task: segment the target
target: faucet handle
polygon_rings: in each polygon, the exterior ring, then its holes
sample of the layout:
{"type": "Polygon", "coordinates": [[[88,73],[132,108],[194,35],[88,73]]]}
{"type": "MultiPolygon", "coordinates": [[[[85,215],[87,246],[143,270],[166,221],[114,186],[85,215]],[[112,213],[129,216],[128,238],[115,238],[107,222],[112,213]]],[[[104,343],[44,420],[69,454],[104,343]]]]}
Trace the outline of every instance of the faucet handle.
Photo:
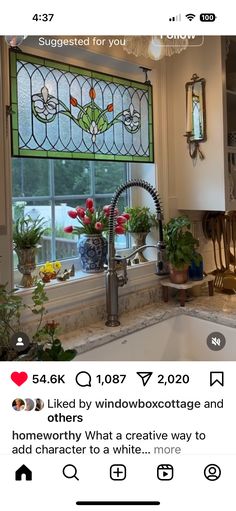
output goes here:
{"type": "Polygon", "coordinates": [[[124,286],[127,282],[128,281],[127,268],[127,260],[125,257],[119,256],[115,256],[115,261],[116,271],[124,270],[123,271],[123,275],[121,275],[117,276],[118,286],[120,287],[124,286]]]}
{"type": "Polygon", "coordinates": [[[115,257],[115,268],[117,271],[122,270],[123,270],[126,265],[126,261],[124,257],[117,255],[115,257]]]}

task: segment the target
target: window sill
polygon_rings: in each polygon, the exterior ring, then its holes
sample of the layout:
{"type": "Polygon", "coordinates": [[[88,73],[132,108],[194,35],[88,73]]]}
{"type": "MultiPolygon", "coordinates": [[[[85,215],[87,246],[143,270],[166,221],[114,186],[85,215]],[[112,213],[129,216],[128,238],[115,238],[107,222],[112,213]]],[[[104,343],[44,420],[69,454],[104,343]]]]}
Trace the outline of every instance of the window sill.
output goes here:
{"type": "MultiPolygon", "coordinates": [[[[46,285],[46,290],[49,300],[46,305],[46,309],[50,315],[69,312],[79,306],[80,308],[88,306],[89,303],[104,303],[105,297],[105,273],[96,274],[86,274],[77,271],[75,276],[64,282],[52,281],[46,285]]],[[[120,296],[155,285],[155,278],[156,276],[156,284],[161,277],[155,275],[156,269],[156,261],[148,261],[148,262],[128,267],[128,281],[127,285],[119,289],[120,296]]],[[[16,292],[17,295],[22,297],[25,304],[31,304],[32,288],[18,289],[16,292]]],[[[26,310],[23,320],[27,321],[28,318],[32,320],[32,313],[26,310]]]]}

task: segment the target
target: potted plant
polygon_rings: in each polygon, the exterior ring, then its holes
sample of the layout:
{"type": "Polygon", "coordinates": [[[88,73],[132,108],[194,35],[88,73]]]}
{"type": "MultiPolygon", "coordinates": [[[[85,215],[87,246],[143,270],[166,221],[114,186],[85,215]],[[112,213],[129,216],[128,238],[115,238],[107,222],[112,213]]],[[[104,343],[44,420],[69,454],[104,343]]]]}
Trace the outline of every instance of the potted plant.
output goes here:
{"type": "MultiPolygon", "coordinates": [[[[79,223],[79,226],[75,225],[71,225],[64,228],[65,233],[75,233],[79,235],[79,255],[82,267],[82,271],[89,273],[96,273],[104,271],[104,264],[106,263],[107,255],[107,240],[102,234],[108,231],[110,208],[109,204],[102,208],[95,210],[93,198],[88,198],[84,207],[79,206],[73,210],[68,210],[68,216],[79,223]]],[[[125,234],[125,229],[124,225],[127,221],[126,214],[119,215],[117,208],[115,212],[116,217],[115,234],[125,234]]]]}
{"type": "Polygon", "coordinates": [[[56,278],[62,266],[63,265],[59,262],[61,261],[53,261],[55,262],[46,261],[46,263],[41,266],[39,270],[39,274],[42,279],[43,283],[47,283],[56,278]]]}
{"type": "Polygon", "coordinates": [[[30,216],[26,216],[17,219],[13,226],[13,242],[15,251],[18,257],[18,269],[23,275],[20,285],[23,287],[32,287],[33,283],[33,279],[31,272],[35,269],[36,265],[35,258],[36,260],[36,254],[37,246],[39,242],[41,237],[46,229],[44,219],[39,217],[33,220],[30,216]]]}
{"type": "Polygon", "coordinates": [[[6,285],[0,285],[0,360],[6,361],[17,360],[25,361],[34,360],[54,360],[52,361],[72,360],[76,355],[76,350],[64,350],[58,337],[57,332],[57,325],[54,321],[43,323],[44,318],[47,312],[45,306],[48,298],[45,292],[45,286],[42,282],[38,281],[32,293],[32,305],[25,305],[21,297],[13,291],[7,291],[6,285]],[[26,309],[30,310],[33,316],[38,318],[31,342],[27,349],[19,354],[11,345],[11,341],[12,335],[22,331],[22,314],[26,309]]]}
{"type": "Polygon", "coordinates": [[[193,260],[197,265],[201,263],[200,255],[196,253],[196,249],[199,243],[197,239],[195,239],[190,231],[191,224],[189,218],[183,215],[172,219],[164,226],[164,238],[166,245],[167,260],[169,261],[170,273],[170,279],[172,283],[182,284],[188,281],[188,270],[193,260]]]}
{"type": "MultiPolygon", "coordinates": [[[[150,208],[146,207],[141,207],[126,207],[125,211],[129,216],[128,220],[126,224],[126,230],[131,233],[134,240],[134,248],[140,247],[146,244],[146,236],[150,231],[152,227],[157,226],[156,216],[150,212],[150,208]]],[[[141,251],[137,253],[136,258],[139,262],[146,262],[147,260],[141,251]]]]}

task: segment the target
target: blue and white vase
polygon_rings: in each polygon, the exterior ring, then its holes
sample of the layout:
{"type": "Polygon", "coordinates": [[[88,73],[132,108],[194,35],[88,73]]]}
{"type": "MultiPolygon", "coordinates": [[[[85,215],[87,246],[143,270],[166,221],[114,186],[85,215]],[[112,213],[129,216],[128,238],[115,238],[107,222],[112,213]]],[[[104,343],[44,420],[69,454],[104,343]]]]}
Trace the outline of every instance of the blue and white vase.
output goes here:
{"type": "Polygon", "coordinates": [[[98,273],[104,271],[104,265],[107,261],[107,246],[108,248],[107,240],[100,234],[85,234],[80,237],[78,245],[79,258],[81,263],[81,267],[82,271],[89,273],[98,273]]]}

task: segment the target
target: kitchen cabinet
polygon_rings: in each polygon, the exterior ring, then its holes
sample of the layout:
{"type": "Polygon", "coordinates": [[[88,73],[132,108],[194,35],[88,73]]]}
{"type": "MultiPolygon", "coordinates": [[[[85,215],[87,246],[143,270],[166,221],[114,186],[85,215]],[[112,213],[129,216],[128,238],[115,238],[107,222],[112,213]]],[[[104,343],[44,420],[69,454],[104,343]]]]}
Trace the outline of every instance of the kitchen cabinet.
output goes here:
{"type": "Polygon", "coordinates": [[[168,150],[169,170],[168,174],[169,194],[170,200],[175,200],[177,210],[205,211],[217,211],[236,210],[236,38],[229,39],[218,36],[206,36],[202,44],[198,47],[189,47],[179,55],[169,59],[166,65],[167,87],[168,150]],[[194,73],[206,80],[206,130],[207,138],[205,142],[200,143],[200,148],[205,157],[202,161],[199,157],[195,160],[190,158],[186,141],[184,135],[186,131],[186,106],[185,83],[189,81],[194,73]],[[231,78],[231,86],[235,76],[235,89],[229,88],[229,74],[231,78]],[[235,143],[233,136],[235,131],[235,143]]]}
{"type": "Polygon", "coordinates": [[[236,37],[223,38],[223,52],[225,64],[224,68],[225,74],[225,119],[225,164],[226,178],[228,181],[228,199],[227,203],[228,209],[236,209],[236,37]]]}

